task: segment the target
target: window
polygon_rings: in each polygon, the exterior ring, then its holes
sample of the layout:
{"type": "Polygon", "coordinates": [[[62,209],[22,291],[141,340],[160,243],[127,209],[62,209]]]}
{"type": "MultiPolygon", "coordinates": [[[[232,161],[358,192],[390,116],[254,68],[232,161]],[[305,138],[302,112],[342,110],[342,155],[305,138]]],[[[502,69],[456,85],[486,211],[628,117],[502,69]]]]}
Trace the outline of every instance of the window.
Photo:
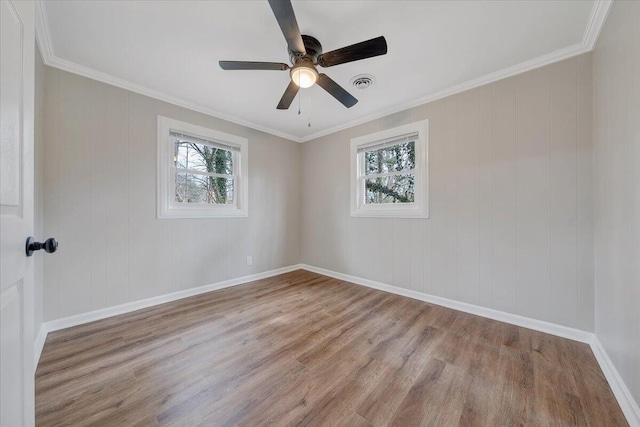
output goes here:
{"type": "Polygon", "coordinates": [[[352,139],[351,144],[351,216],[376,217],[399,217],[428,218],[428,121],[424,120],[384,131],[352,139]]]}
{"type": "Polygon", "coordinates": [[[160,116],[158,116],[158,218],[191,218],[247,216],[248,188],[248,141],[243,138],[160,116]]]}

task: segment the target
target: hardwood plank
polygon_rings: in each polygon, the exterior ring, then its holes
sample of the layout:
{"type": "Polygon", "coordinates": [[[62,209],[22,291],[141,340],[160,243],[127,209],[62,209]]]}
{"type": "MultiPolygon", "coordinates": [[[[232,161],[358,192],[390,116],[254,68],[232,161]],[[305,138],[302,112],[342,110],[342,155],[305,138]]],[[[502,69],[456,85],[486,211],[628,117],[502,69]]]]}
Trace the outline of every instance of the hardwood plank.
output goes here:
{"type": "Polygon", "coordinates": [[[605,378],[587,345],[364,287],[302,270],[133,312],[49,334],[36,375],[36,421],[39,426],[68,425],[212,425],[237,426],[280,425],[410,426],[419,425],[627,425],[605,378]]]}

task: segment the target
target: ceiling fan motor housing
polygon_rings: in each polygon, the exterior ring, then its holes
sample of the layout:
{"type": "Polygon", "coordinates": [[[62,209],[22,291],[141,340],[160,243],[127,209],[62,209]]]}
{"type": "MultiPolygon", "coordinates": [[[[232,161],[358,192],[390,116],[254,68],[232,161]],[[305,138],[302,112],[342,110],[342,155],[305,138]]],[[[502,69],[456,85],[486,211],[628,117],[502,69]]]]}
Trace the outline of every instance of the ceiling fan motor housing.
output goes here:
{"type": "Polygon", "coordinates": [[[317,62],[317,58],[322,52],[322,46],[320,42],[315,38],[311,36],[306,35],[302,35],[302,37],[306,52],[306,55],[301,55],[295,52],[289,51],[291,63],[294,64],[299,60],[303,58],[310,59],[315,65],[317,62]]]}

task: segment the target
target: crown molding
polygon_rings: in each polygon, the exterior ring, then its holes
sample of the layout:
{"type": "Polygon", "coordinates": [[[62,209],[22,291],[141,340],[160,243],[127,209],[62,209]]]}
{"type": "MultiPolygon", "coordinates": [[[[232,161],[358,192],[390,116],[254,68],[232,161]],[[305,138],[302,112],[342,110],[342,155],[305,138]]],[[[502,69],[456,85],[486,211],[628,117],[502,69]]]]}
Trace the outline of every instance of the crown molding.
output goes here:
{"type": "Polygon", "coordinates": [[[36,0],[36,37],[44,64],[56,68],[76,74],[185,108],[289,140],[300,143],[308,142],[321,137],[402,111],[432,102],[440,99],[557,62],[593,50],[608,16],[613,0],[596,0],[594,4],[581,42],[536,58],[450,87],[392,107],[380,110],[367,116],[302,137],[296,136],[231,115],[137,84],[58,57],[55,54],[48,24],[45,1],[36,0]]]}
{"type": "Polygon", "coordinates": [[[35,19],[36,39],[43,61],[47,66],[55,56],[53,49],[50,32],[46,15],[46,6],[44,1],[37,0],[35,4],[35,19]]]}
{"type": "Polygon", "coordinates": [[[595,49],[596,44],[607,19],[613,3],[613,0],[597,0],[594,4],[583,38],[583,43],[591,50],[595,49]]]}
{"type": "Polygon", "coordinates": [[[343,130],[393,114],[413,108],[482,86],[538,68],[588,52],[590,49],[581,42],[545,55],[487,75],[461,83],[439,91],[432,93],[411,101],[403,103],[397,105],[374,113],[365,117],[348,122],[344,124],[309,135],[303,138],[301,142],[306,142],[343,130]]]}
{"type": "Polygon", "coordinates": [[[191,110],[231,122],[239,125],[286,139],[297,142],[301,142],[298,137],[242,119],[238,117],[220,112],[189,101],[182,98],[177,97],[137,84],[113,76],[78,64],[61,58],[54,57],[47,61],[43,56],[43,61],[46,65],[76,74],[133,92],[191,110]]]}
{"type": "Polygon", "coordinates": [[[301,138],[301,142],[306,142],[346,129],[393,114],[469,90],[529,71],[588,52],[594,49],[614,0],[596,0],[594,4],[581,42],[522,63],[450,87],[424,96],[412,101],[406,102],[374,113],[365,117],[306,136],[301,138]]]}
{"type": "Polygon", "coordinates": [[[161,92],[96,70],[56,56],[53,45],[46,12],[46,2],[42,0],[36,0],[36,40],[40,48],[43,63],[48,66],[59,69],[117,87],[162,101],[194,111],[221,119],[259,131],[296,142],[302,142],[299,137],[251,122],[232,115],[226,114],[190,101],[161,92]]]}

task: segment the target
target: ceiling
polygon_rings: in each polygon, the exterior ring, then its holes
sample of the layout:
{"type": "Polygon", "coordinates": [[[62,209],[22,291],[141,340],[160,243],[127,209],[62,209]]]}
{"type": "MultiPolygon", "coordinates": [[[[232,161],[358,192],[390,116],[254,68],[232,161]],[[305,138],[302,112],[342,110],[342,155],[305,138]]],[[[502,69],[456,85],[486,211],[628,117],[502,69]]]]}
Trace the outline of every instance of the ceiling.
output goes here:
{"type": "Polygon", "coordinates": [[[315,36],[327,51],[383,35],[388,43],[388,55],[323,69],[332,78],[360,100],[349,110],[317,86],[299,92],[302,114],[298,115],[298,98],[285,112],[275,108],[289,81],[288,71],[222,71],[218,65],[218,60],[240,60],[289,62],[286,43],[267,1],[39,1],[37,21],[38,41],[46,64],[57,67],[300,142],[526,70],[591,50],[609,9],[609,2],[587,0],[551,1],[292,1],[302,34],[315,36]],[[376,79],[374,86],[363,91],[350,85],[351,77],[363,73],[373,74],[376,79]]]}

